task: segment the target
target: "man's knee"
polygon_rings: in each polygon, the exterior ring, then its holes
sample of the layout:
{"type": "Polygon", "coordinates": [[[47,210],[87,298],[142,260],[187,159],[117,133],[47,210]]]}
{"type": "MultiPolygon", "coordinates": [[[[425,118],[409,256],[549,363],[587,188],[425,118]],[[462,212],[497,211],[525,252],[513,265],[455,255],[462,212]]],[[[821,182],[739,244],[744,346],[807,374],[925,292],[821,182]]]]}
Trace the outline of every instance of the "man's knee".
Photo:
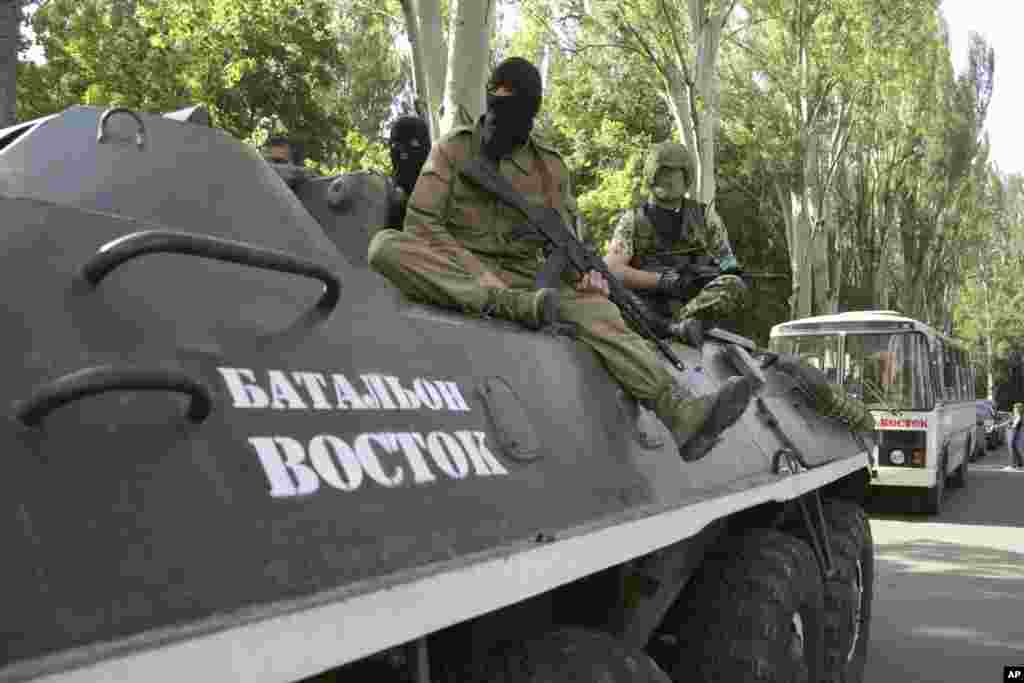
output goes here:
{"type": "Polygon", "coordinates": [[[720,314],[731,314],[737,312],[746,306],[749,294],[748,286],[740,277],[733,275],[723,275],[716,278],[704,288],[701,294],[706,303],[721,309],[720,314]]]}
{"type": "Polygon", "coordinates": [[[717,277],[709,283],[706,289],[719,290],[736,294],[744,297],[748,290],[748,286],[741,277],[730,274],[726,274],[717,277]]]}
{"type": "Polygon", "coordinates": [[[577,294],[573,293],[567,297],[563,293],[563,300],[560,309],[560,314],[563,320],[577,324],[580,328],[598,336],[617,336],[629,331],[618,307],[603,295],[597,294],[577,294]]]}
{"type": "Polygon", "coordinates": [[[392,229],[385,229],[376,233],[370,242],[368,249],[367,257],[370,267],[379,272],[384,273],[390,272],[400,261],[400,246],[405,236],[403,232],[392,229]]]}

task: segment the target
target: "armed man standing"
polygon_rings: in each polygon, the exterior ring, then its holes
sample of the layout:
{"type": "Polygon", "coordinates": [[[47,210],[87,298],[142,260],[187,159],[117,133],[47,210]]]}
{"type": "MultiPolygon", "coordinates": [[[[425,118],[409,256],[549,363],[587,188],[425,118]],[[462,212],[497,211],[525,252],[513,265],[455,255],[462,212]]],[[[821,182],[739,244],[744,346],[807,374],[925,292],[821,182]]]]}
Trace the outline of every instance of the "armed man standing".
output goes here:
{"type": "Polygon", "coordinates": [[[743,306],[748,288],[738,275],[740,269],[724,231],[713,228],[705,219],[705,206],[687,197],[689,186],[693,176],[689,154],[683,144],[664,142],[651,147],[644,168],[644,183],[650,193],[647,202],[624,212],[616,225],[605,259],[610,270],[645,300],[653,315],[656,331],[663,336],[672,336],[699,348],[703,340],[703,333],[721,319],[730,316],[743,306]]]}
{"type": "Polygon", "coordinates": [[[572,222],[569,207],[574,206],[568,170],[560,155],[530,135],[541,104],[542,86],[539,70],[522,58],[509,58],[496,67],[488,82],[487,109],[475,126],[456,127],[434,145],[410,199],[403,231],[381,230],[369,244],[368,263],[413,299],[460,309],[474,315],[496,315],[536,329],[562,321],[576,325],[579,340],[596,352],[610,373],[630,395],[649,406],[671,430],[683,460],[693,461],[708,453],[718,436],[742,415],[754,390],[747,378],[732,377],[718,392],[696,398],[687,395],[658,361],[649,343],[628,327],[616,306],[607,299],[608,283],[594,270],[561,282],[561,286],[537,289],[534,281],[545,259],[537,243],[515,238],[524,216],[466,177],[459,169],[481,156],[531,204],[556,211],[569,226],[572,222]]]}

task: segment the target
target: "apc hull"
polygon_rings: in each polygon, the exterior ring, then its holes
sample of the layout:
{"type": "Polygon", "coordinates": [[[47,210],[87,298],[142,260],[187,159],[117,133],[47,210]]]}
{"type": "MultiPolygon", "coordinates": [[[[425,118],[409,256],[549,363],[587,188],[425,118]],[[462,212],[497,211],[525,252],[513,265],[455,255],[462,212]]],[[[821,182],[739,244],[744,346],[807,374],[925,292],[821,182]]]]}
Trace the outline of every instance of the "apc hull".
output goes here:
{"type": "MultiPolygon", "coordinates": [[[[0,479],[0,532],[7,560],[0,567],[0,681],[15,681],[50,675],[62,680],[207,677],[245,672],[255,680],[289,680],[350,661],[518,601],[692,536],[716,520],[769,501],[786,501],[865,467],[866,456],[844,427],[818,419],[787,378],[769,372],[763,399],[815,469],[798,475],[773,472],[773,458],[782,445],[751,409],[703,461],[683,464],[665,427],[626,398],[592,353],[571,339],[528,332],[516,326],[409,303],[359,259],[360,241],[336,239],[349,225],[326,205],[328,181],[312,181],[295,196],[253,152],[217,130],[142,114],[146,144],[136,145],[132,120],[111,117],[112,141],[96,142],[100,110],[78,107],[39,123],[0,150],[0,288],[4,291],[2,404],[12,408],[0,434],[6,471],[0,479]],[[127,262],[93,284],[82,269],[105,243],[147,229],[182,231],[277,249],[328,268],[344,283],[339,302],[327,311],[315,307],[322,288],[316,280],[184,254],[149,254],[127,262]],[[15,407],[56,379],[84,369],[104,367],[170,368],[209,388],[213,409],[201,422],[187,420],[188,396],[166,391],[112,391],[66,403],[28,427],[15,417],[15,407]]],[[[736,373],[720,345],[707,344],[702,352],[675,345],[688,370],[679,377],[695,393],[704,393],[736,373]]]]}

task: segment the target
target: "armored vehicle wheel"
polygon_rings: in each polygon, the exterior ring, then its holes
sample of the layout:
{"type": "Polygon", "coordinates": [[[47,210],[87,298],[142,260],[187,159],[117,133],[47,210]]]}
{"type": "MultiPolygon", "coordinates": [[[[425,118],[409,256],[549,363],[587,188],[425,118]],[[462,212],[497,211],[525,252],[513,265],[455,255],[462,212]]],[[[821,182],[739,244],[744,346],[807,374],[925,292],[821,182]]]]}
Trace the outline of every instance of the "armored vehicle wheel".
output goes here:
{"type": "Polygon", "coordinates": [[[604,683],[670,683],[670,679],[645,652],[629,647],[610,635],[577,627],[564,627],[537,637],[507,644],[483,659],[475,669],[472,681],[476,683],[571,683],[579,681],[600,681],[604,683]]]}
{"type": "Polygon", "coordinates": [[[873,592],[874,552],[870,526],[861,506],[847,501],[831,500],[825,502],[824,513],[829,529],[830,548],[837,575],[824,583],[824,674],[821,680],[826,683],[862,683],[867,652],[873,592]]]}
{"type": "Polygon", "coordinates": [[[363,681],[372,681],[376,683],[403,683],[406,679],[402,672],[391,662],[378,656],[356,662],[303,679],[297,683],[359,683],[363,681]]]}
{"type": "Polygon", "coordinates": [[[708,557],[670,612],[663,625],[663,632],[677,636],[678,647],[667,650],[656,648],[657,656],[677,683],[708,681],[735,683],[816,683],[821,677],[823,645],[823,588],[818,567],[812,549],[802,540],[774,530],[759,529],[728,542],[708,557]]]}

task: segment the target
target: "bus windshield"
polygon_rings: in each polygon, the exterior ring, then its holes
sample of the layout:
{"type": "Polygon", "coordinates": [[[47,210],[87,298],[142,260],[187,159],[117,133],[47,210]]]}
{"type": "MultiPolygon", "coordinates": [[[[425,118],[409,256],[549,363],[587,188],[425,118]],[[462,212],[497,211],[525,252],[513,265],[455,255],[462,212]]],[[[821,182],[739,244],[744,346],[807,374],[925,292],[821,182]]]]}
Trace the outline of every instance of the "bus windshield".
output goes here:
{"type": "Polygon", "coordinates": [[[771,348],[776,351],[796,355],[824,372],[830,382],[843,386],[850,395],[863,401],[869,408],[887,410],[931,410],[933,406],[928,347],[925,335],[915,331],[877,333],[857,332],[777,336],[771,340],[771,348]],[[840,350],[843,360],[840,364],[840,350]]]}
{"type": "Polygon", "coordinates": [[[876,334],[849,334],[845,335],[844,352],[845,358],[843,383],[850,394],[864,402],[869,408],[895,410],[928,410],[932,408],[929,355],[925,337],[917,332],[900,332],[876,334]]]}

